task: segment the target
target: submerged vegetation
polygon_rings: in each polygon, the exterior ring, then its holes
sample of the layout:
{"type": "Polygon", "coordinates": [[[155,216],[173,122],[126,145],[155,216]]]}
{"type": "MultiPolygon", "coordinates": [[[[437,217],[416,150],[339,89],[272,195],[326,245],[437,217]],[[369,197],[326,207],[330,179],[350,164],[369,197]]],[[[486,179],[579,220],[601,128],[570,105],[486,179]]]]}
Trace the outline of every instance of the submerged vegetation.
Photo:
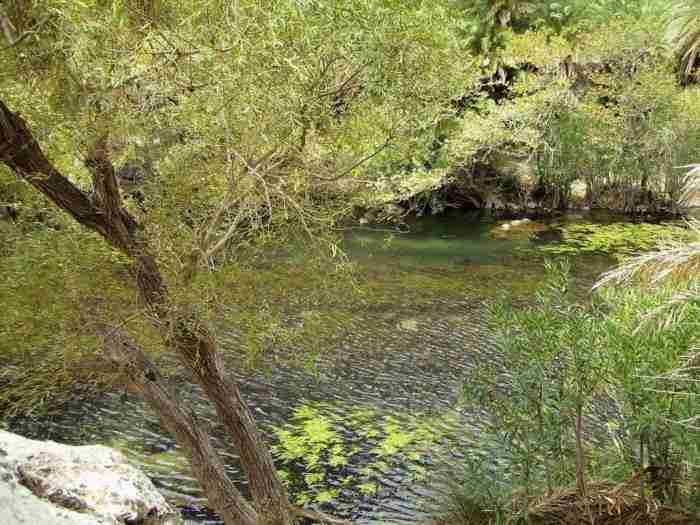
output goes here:
{"type": "Polygon", "coordinates": [[[423,414],[399,416],[382,414],[374,408],[354,408],[339,415],[336,408],[326,403],[307,403],[295,409],[289,423],[274,430],[278,442],[273,447],[273,453],[280,463],[282,479],[291,487],[298,503],[328,503],[340,497],[355,499],[363,494],[372,496],[377,492],[379,483],[398,467],[411,473],[409,477],[403,476],[404,481],[410,483],[423,481],[427,475],[427,462],[432,448],[451,433],[458,433],[457,414],[433,417],[423,414]],[[330,488],[326,479],[331,476],[340,480],[340,487],[330,488]]]}
{"type": "Polygon", "coordinates": [[[540,250],[549,254],[563,255],[589,252],[604,253],[621,257],[626,257],[654,249],[665,241],[674,240],[690,240],[695,235],[681,222],[656,224],[650,223],[632,223],[622,222],[609,224],[581,223],[564,225],[559,228],[561,235],[561,242],[542,246],[540,250]]]}

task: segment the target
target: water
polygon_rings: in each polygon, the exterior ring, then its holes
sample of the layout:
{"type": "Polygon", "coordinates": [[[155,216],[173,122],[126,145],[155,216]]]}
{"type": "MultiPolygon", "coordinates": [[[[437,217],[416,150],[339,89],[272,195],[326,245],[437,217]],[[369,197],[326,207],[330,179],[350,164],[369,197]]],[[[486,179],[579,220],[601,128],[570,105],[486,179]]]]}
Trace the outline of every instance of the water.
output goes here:
{"type": "MultiPolygon", "coordinates": [[[[268,361],[261,371],[250,370],[237,352],[240,336],[223,326],[222,336],[228,370],[241,381],[244,394],[272,442],[278,442],[273,430],[291,421],[297,424],[287,430],[299,438],[305,423],[325,425],[329,433],[328,449],[319,452],[320,468],[301,458],[279,463],[295,481],[294,497],[316,501],[316,507],[361,523],[414,523],[427,518],[439,503],[442,489],[434,481],[458,464],[479,436],[467,413],[459,409],[460,389],[475,360],[492,358],[496,351],[488,333],[485,303],[504,292],[527,299],[543,276],[541,260],[532,254],[537,242],[546,242],[548,231],[539,233],[539,241],[526,235],[497,240],[489,233],[497,224],[479,215],[455,214],[411,220],[404,233],[388,228],[357,228],[348,232],[344,248],[371,292],[369,301],[319,309],[326,336],[311,368],[268,361]],[[332,445],[345,464],[331,465],[332,445]],[[305,474],[320,474],[322,479],[299,483],[305,474]]],[[[169,499],[181,507],[188,518],[205,523],[219,523],[211,512],[175,443],[163,432],[154,416],[137,398],[116,392],[98,399],[75,400],[58,416],[43,420],[16,422],[14,430],[28,436],[74,444],[99,443],[119,448],[143,467],[169,499]]],[[[225,432],[216,424],[213,410],[196,388],[177,376],[179,394],[194,406],[201,423],[211,425],[216,444],[226,459],[228,471],[245,492],[235,456],[228,445],[225,432]]],[[[586,288],[612,261],[605,256],[579,257],[573,269],[580,285],[586,288]]],[[[304,354],[304,344],[296,342],[299,348],[283,349],[304,354]]],[[[309,312],[289,312],[301,318],[309,312]]]]}

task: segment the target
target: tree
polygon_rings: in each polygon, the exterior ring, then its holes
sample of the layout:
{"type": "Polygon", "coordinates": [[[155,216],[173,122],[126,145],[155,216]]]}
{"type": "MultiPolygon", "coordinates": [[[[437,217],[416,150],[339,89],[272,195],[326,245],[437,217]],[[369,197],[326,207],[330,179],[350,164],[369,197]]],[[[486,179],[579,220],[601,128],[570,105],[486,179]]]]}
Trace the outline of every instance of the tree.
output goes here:
{"type": "Polygon", "coordinates": [[[293,222],[311,234],[333,223],[336,217],[318,199],[332,184],[367,170],[371,163],[386,163],[432,141],[431,127],[446,109],[465,69],[452,59],[453,34],[445,10],[425,2],[374,1],[350,6],[343,2],[243,1],[230,5],[218,1],[182,3],[177,11],[162,12],[156,2],[96,2],[93,6],[55,0],[42,4],[51,20],[42,39],[29,39],[9,49],[1,62],[4,100],[0,102],[0,162],[86,229],[95,233],[124,258],[138,300],[118,323],[91,318],[90,329],[102,342],[106,359],[149,404],[182,447],[211,504],[227,524],[292,524],[294,514],[269,452],[236,382],[225,374],[216,334],[203,314],[207,306],[196,285],[207,266],[247,243],[254,243],[293,222]],[[163,346],[175,354],[211,401],[238,451],[253,501],[248,503],[228,477],[202,425],[178,401],[128,323],[134,313],[158,335],[163,346]],[[144,207],[124,197],[114,159],[134,152],[149,155],[157,167],[153,180],[146,181],[144,207]],[[84,149],[83,168],[66,158],[65,146],[84,149]],[[50,134],[57,145],[51,156],[38,144],[37,135],[50,134]],[[13,111],[8,105],[25,107],[26,118],[13,111]],[[22,53],[25,45],[43,53],[22,53]],[[145,142],[150,146],[141,151],[133,144],[145,142]]]}
{"type": "Polygon", "coordinates": [[[130,268],[149,319],[161,330],[168,346],[177,353],[215,405],[219,416],[230,433],[241,455],[241,462],[249,480],[256,510],[247,503],[224,473],[223,466],[213,450],[209,439],[198,427],[193,418],[171,400],[176,398],[161,382],[157,371],[142,351],[109,327],[103,327],[103,334],[112,361],[126,373],[132,385],[158,413],[164,425],[176,438],[185,451],[198,478],[215,508],[227,523],[248,523],[283,524],[292,522],[286,494],[276,474],[270,453],[264,445],[249,409],[242,398],[237,384],[225,377],[215,339],[192,312],[172,312],[168,291],[159,267],[148,246],[139,236],[139,223],[124,207],[114,169],[108,159],[106,139],[100,139],[86,162],[93,174],[95,193],[92,201],[56,169],[45,156],[22,118],[11,111],[0,101],[2,140],[2,161],[19,176],[26,180],[82,225],[98,233],[110,244],[132,260],[130,268]]]}

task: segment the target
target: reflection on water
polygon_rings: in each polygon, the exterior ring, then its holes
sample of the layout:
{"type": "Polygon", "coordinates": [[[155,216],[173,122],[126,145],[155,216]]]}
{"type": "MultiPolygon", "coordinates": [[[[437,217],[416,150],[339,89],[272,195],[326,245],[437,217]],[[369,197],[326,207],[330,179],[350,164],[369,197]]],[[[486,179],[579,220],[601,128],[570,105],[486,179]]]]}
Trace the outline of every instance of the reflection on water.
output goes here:
{"type": "MultiPolygon", "coordinates": [[[[409,233],[364,228],[350,231],[345,242],[348,253],[375,288],[394,287],[384,296],[381,309],[350,304],[342,311],[321,311],[332,345],[319,354],[313,370],[274,364],[259,372],[245,372],[234,351],[226,352],[227,368],[241,381],[245,396],[276,447],[280,466],[290,480],[294,498],[361,523],[408,523],[427,518],[440,494],[430,476],[456,465],[478,436],[478,429],[470,427],[470,416],[459,409],[459,389],[475,359],[492,359],[496,351],[488,337],[485,301],[504,290],[527,294],[542,276],[541,264],[519,250],[533,245],[528,235],[496,240],[489,233],[495,224],[478,216],[454,215],[412,220],[409,233]],[[420,293],[420,304],[410,299],[420,293]]],[[[97,401],[75,402],[60,415],[49,420],[17,422],[16,430],[31,437],[48,438],[72,444],[101,443],[119,448],[141,465],[169,498],[185,509],[188,517],[207,523],[217,523],[215,516],[206,511],[203,495],[171,438],[164,434],[153,414],[134,397],[113,393],[97,401]]],[[[224,454],[229,472],[246,489],[224,431],[215,422],[214,411],[195,386],[181,380],[177,391],[192,403],[201,422],[212,426],[215,443],[224,454]]],[[[582,282],[587,283],[611,262],[605,257],[588,257],[577,271],[582,282]]],[[[224,348],[236,349],[239,340],[234,332],[224,335],[224,348]]]]}

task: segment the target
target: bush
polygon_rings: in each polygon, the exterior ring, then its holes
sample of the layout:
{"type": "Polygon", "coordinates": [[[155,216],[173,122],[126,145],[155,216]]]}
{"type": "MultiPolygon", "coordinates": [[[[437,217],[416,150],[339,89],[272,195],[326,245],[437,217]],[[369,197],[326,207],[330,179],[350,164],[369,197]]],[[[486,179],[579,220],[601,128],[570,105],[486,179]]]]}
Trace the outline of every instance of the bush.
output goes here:
{"type": "Polygon", "coordinates": [[[688,307],[674,323],[659,327],[638,322],[643,314],[664,305],[671,291],[629,287],[622,291],[609,290],[592,297],[575,297],[566,262],[547,263],[549,278],[529,308],[502,303],[493,308],[495,333],[501,350],[500,359],[479,364],[464,391],[484,432],[482,450],[474,452],[467,464],[462,487],[451,496],[453,511],[488,517],[487,523],[497,523],[497,516],[514,513],[525,521],[536,506],[532,503],[541,496],[552,503],[569,489],[577,496],[571,505],[593,505],[598,495],[625,481],[625,497],[647,498],[658,506],[667,505],[693,507],[698,497],[696,485],[700,475],[695,466],[700,458],[700,436],[695,425],[687,425],[697,417],[697,383],[679,382],[677,371],[700,329],[700,308],[688,307]],[[611,480],[601,485],[591,480],[611,480]]]}

